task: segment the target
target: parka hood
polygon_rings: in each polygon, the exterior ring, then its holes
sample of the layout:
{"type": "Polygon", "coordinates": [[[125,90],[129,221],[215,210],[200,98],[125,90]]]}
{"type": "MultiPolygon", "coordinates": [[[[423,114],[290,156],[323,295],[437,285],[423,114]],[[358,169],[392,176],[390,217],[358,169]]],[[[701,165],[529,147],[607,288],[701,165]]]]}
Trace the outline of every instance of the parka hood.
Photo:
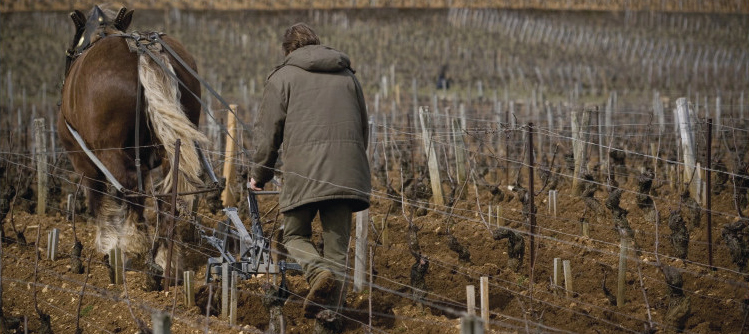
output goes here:
{"type": "Polygon", "coordinates": [[[284,65],[290,65],[298,67],[308,71],[317,72],[337,72],[346,69],[350,69],[350,58],[344,53],[326,46],[320,45],[309,45],[300,48],[290,53],[284,61],[284,65]]]}
{"type": "Polygon", "coordinates": [[[254,165],[251,174],[258,185],[263,185],[271,180],[274,176],[279,155],[282,160],[283,185],[279,199],[279,209],[284,213],[306,204],[332,200],[344,200],[354,212],[369,208],[371,188],[371,176],[366,152],[369,127],[366,103],[362,89],[353,71],[349,69],[350,61],[346,54],[325,46],[315,45],[302,47],[289,54],[282,65],[276,68],[266,81],[261,105],[255,120],[253,145],[256,150],[253,156],[254,165]]]}

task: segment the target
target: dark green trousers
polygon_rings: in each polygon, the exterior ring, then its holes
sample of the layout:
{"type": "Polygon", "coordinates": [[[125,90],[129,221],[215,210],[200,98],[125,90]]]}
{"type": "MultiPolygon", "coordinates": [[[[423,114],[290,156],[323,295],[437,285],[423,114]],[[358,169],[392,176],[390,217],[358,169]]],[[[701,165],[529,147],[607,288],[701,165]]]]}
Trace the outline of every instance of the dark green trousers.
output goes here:
{"type": "Polygon", "coordinates": [[[311,286],[319,275],[323,270],[329,270],[334,273],[339,281],[343,281],[346,270],[346,260],[352,221],[352,210],[346,200],[330,200],[321,202],[308,204],[290,211],[284,212],[284,245],[292,258],[296,260],[302,267],[306,279],[311,286]],[[319,212],[322,229],[322,236],[324,248],[322,257],[311,242],[312,228],[312,221],[319,212]]]}

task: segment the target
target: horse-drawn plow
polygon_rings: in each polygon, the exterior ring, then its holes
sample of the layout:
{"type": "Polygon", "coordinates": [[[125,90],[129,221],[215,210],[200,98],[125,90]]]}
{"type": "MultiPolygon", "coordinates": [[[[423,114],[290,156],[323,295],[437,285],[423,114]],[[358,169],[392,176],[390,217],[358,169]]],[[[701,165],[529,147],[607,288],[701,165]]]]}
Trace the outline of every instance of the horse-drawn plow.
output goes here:
{"type": "Polygon", "coordinates": [[[206,274],[206,283],[211,282],[217,276],[221,276],[221,272],[218,267],[225,263],[229,266],[231,272],[236,271],[243,279],[248,279],[258,274],[278,274],[285,275],[286,270],[301,270],[301,265],[294,263],[288,263],[284,260],[280,260],[274,263],[271,256],[270,240],[263,235],[262,226],[258,205],[255,195],[276,194],[278,193],[277,192],[250,192],[247,199],[252,220],[249,233],[234,207],[230,207],[223,209],[228,219],[218,222],[219,226],[210,233],[206,233],[204,229],[200,229],[200,236],[219,251],[220,256],[208,258],[206,274]],[[238,245],[233,253],[230,249],[232,245],[238,245]]]}
{"type": "MultiPolygon", "coordinates": [[[[195,131],[189,129],[182,134],[164,135],[156,120],[162,117],[157,114],[166,108],[151,107],[163,102],[155,100],[143,75],[138,76],[134,108],[133,145],[133,164],[131,169],[111,171],[113,161],[104,161],[88,147],[87,142],[96,141],[89,133],[87,139],[71,126],[67,119],[76,119],[76,113],[87,112],[85,108],[74,106],[63,108],[64,114],[60,121],[89,161],[80,161],[78,165],[92,163],[108,183],[107,188],[113,187],[115,196],[123,200],[139,200],[150,197],[171,197],[172,216],[176,216],[174,209],[176,197],[223,190],[207,156],[202,151],[200,143],[206,141],[200,138],[190,141],[191,135],[196,137],[195,131]],[[148,144],[163,145],[165,156],[173,157],[172,172],[164,177],[172,184],[171,194],[166,184],[158,194],[156,188],[152,188],[150,193],[144,192],[141,157],[147,148],[141,146],[141,131],[147,132],[147,138],[155,137],[160,140],[148,144]],[[194,185],[194,172],[184,172],[184,162],[197,163],[210,180],[210,186],[179,192],[177,187],[181,174],[186,175],[194,185]],[[120,181],[124,173],[136,173],[137,189],[133,189],[132,182],[120,181]],[[149,126],[145,128],[141,126],[142,110],[147,110],[149,126]],[[189,161],[180,158],[180,152],[197,156],[189,161]],[[181,138],[186,138],[186,149],[180,147],[181,138]],[[174,148],[173,154],[167,150],[174,148]]],[[[195,70],[185,51],[175,51],[175,43],[162,40],[163,32],[126,33],[133,13],[121,7],[115,17],[110,19],[100,7],[95,6],[88,19],[79,11],[72,12],[71,17],[76,26],[75,45],[67,51],[67,71],[72,78],[68,85],[85,84],[85,78],[80,78],[81,70],[76,66],[79,58],[85,63],[85,54],[101,40],[120,39],[126,43],[130,53],[140,56],[138,72],[161,71],[161,76],[171,80],[173,86],[183,88],[182,93],[188,93],[192,99],[207,108],[200,96],[200,90],[196,83],[204,87],[228,108],[228,104],[195,70]],[[155,70],[142,67],[148,61],[157,65],[155,70]],[[180,73],[175,72],[175,68],[181,69],[180,73]]],[[[274,263],[270,255],[270,242],[263,236],[256,194],[274,194],[270,192],[257,193],[250,191],[247,198],[252,220],[249,233],[234,207],[223,208],[227,219],[218,223],[217,229],[208,234],[205,227],[197,227],[202,237],[219,252],[220,256],[208,258],[206,283],[222,275],[217,267],[227,263],[230,272],[237,272],[241,278],[248,278],[261,273],[285,274],[287,269],[302,269],[299,265],[284,262],[274,263]],[[232,254],[232,247],[239,252],[232,254]]],[[[168,281],[172,260],[172,245],[170,240],[166,265],[163,269],[168,281]]],[[[187,122],[185,116],[176,111],[175,120],[187,122]]],[[[154,155],[148,149],[144,155],[154,155]]],[[[124,176],[131,181],[133,176],[124,176]]],[[[162,128],[172,126],[165,124],[162,128]]]]}

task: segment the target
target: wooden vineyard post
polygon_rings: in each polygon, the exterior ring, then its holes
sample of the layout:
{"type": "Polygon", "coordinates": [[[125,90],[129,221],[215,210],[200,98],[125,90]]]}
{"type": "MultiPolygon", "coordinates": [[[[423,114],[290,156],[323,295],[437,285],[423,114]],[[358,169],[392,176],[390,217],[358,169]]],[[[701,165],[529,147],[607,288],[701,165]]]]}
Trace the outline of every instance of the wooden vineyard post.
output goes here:
{"type": "Polygon", "coordinates": [[[375,148],[377,143],[377,135],[375,132],[375,125],[374,116],[370,116],[368,123],[368,136],[367,141],[368,139],[367,151],[367,155],[370,165],[375,166],[379,166],[379,155],[375,154],[376,150],[375,148]]]}
{"type": "MultiPolygon", "coordinates": [[[[658,138],[661,138],[665,132],[665,116],[663,108],[663,104],[660,98],[659,92],[655,91],[653,101],[653,106],[654,112],[658,121],[658,138]]],[[[656,143],[651,143],[651,154],[653,157],[653,169],[654,173],[658,174],[658,154],[659,152],[656,146],[656,143]]]]}
{"type": "Polygon", "coordinates": [[[502,206],[498,205],[496,205],[495,209],[496,207],[495,214],[496,212],[495,220],[496,226],[499,227],[500,225],[500,220],[502,216],[502,206]]]}
{"type": "Polygon", "coordinates": [[[189,308],[195,305],[194,296],[195,296],[194,291],[194,271],[183,271],[184,289],[184,295],[185,293],[184,302],[186,307],[189,308]]]}
{"type": "Polygon", "coordinates": [[[52,229],[52,230],[48,232],[47,255],[48,259],[54,261],[56,257],[56,253],[59,239],[59,229],[55,228],[52,229]]]}
{"type": "MultiPolygon", "coordinates": [[[[545,108],[547,116],[547,123],[548,129],[554,129],[553,110],[551,105],[547,101],[545,105],[545,108]]],[[[553,152],[553,141],[551,137],[549,137],[548,142],[548,146],[549,144],[548,150],[549,152],[553,152]]]]}
{"type": "Polygon", "coordinates": [[[34,120],[35,132],[36,157],[37,177],[37,199],[36,214],[43,215],[46,213],[48,184],[48,180],[47,143],[45,134],[46,128],[44,118],[38,118],[34,120]]]}
{"type": "MultiPolygon", "coordinates": [[[[720,129],[722,124],[721,119],[722,112],[721,107],[721,98],[722,97],[718,96],[716,98],[716,102],[714,115],[714,123],[718,129],[720,129]]],[[[713,119],[710,119],[712,123],[713,119]]]]}
{"type": "Polygon", "coordinates": [[[222,273],[221,280],[221,317],[225,319],[229,317],[229,302],[230,276],[229,263],[224,261],[221,266],[222,273]]]}
{"type": "Polygon", "coordinates": [[[227,128],[225,154],[225,161],[223,169],[223,175],[226,185],[221,195],[221,199],[224,206],[225,207],[235,206],[236,200],[232,191],[233,178],[235,173],[235,165],[233,161],[237,150],[235,142],[236,142],[236,118],[237,104],[231,104],[229,113],[227,115],[227,128]]]}
{"type": "MultiPolygon", "coordinates": [[[[368,297],[368,310],[369,320],[367,330],[370,334],[372,330],[372,298],[374,286],[373,283],[374,277],[373,273],[374,261],[374,254],[373,247],[370,245],[369,250],[370,257],[369,258],[369,279],[368,286],[369,290],[368,297]]],[[[338,305],[340,310],[341,301],[339,301],[338,305]]]]}
{"type": "Polygon", "coordinates": [[[622,307],[625,302],[625,298],[624,294],[626,281],[627,253],[628,249],[628,239],[625,237],[621,237],[621,242],[619,260],[618,278],[617,283],[617,294],[616,299],[617,303],[617,307],[622,307]]]}
{"type": "Polygon", "coordinates": [[[571,130],[572,146],[574,165],[574,169],[572,177],[572,190],[574,195],[579,195],[578,190],[578,177],[580,158],[577,154],[580,154],[579,144],[580,126],[578,116],[578,112],[573,110],[571,113],[571,130]]]}
{"type": "Polygon", "coordinates": [[[465,145],[463,134],[463,129],[461,125],[461,121],[458,119],[453,119],[453,135],[455,148],[456,170],[457,182],[459,184],[467,180],[466,166],[465,145]]]}
{"type": "Polygon", "coordinates": [[[489,291],[488,277],[483,275],[480,279],[480,287],[481,309],[481,317],[484,323],[483,329],[488,331],[489,325],[489,291]]]}
{"type": "MultiPolygon", "coordinates": [[[[436,94],[433,94],[432,97],[432,108],[431,113],[438,114],[439,114],[439,110],[438,106],[439,106],[438,98],[436,94]]],[[[431,118],[429,126],[430,130],[432,129],[431,118]]]]}
{"type": "Polygon", "coordinates": [[[616,92],[612,91],[609,96],[604,112],[605,112],[605,117],[604,121],[606,132],[607,138],[611,134],[612,128],[612,121],[613,115],[615,111],[616,97],[616,92]]]}
{"type": "Polygon", "coordinates": [[[557,195],[558,191],[556,190],[549,190],[549,193],[548,206],[547,210],[549,214],[553,214],[553,217],[557,218],[557,195]]]}
{"type": "Polygon", "coordinates": [[[604,146],[603,121],[603,113],[597,110],[596,115],[597,119],[598,135],[598,143],[599,171],[599,175],[602,179],[606,179],[606,171],[608,168],[608,157],[605,156],[604,150],[604,146]]]}
{"type": "Polygon", "coordinates": [[[561,258],[554,258],[553,261],[553,275],[554,291],[556,292],[559,286],[560,286],[562,270],[562,262],[561,258]]]}
{"type": "Polygon", "coordinates": [[[66,221],[71,222],[73,221],[74,212],[75,208],[75,203],[73,203],[73,194],[68,194],[66,198],[67,198],[66,207],[66,221]]]}
{"type": "Polygon", "coordinates": [[[367,255],[368,234],[369,218],[369,210],[364,210],[356,213],[356,236],[355,243],[356,247],[355,251],[354,266],[353,289],[356,293],[362,291],[365,283],[366,277],[367,255]]]}
{"type": "MultiPolygon", "coordinates": [[[[502,136],[505,138],[504,157],[505,164],[504,168],[505,174],[505,184],[509,184],[510,164],[510,157],[509,159],[510,153],[510,136],[502,136]]],[[[509,103],[509,110],[504,114],[505,120],[505,126],[509,125],[510,119],[510,114],[514,113],[514,105],[511,100],[509,103]]],[[[505,101],[508,101],[507,92],[505,89],[505,101]]]]}
{"type": "Polygon", "coordinates": [[[461,319],[461,334],[483,334],[485,326],[481,318],[477,317],[474,315],[467,315],[461,319]]]}
{"type": "Polygon", "coordinates": [[[237,289],[238,281],[238,275],[236,271],[232,271],[230,276],[231,276],[230,300],[229,309],[229,325],[237,325],[237,319],[238,293],[237,289]]]}
{"type": "Polygon", "coordinates": [[[691,182],[689,187],[691,195],[696,201],[700,201],[696,183],[692,181],[696,165],[693,133],[692,132],[692,126],[690,118],[689,107],[686,98],[682,97],[677,99],[677,113],[681,139],[681,146],[683,154],[684,164],[683,180],[686,182],[691,182]]]}
{"type": "Polygon", "coordinates": [[[432,137],[432,129],[431,118],[428,111],[423,107],[419,107],[419,116],[422,129],[422,133],[424,148],[426,153],[431,186],[435,205],[440,206],[444,206],[444,201],[442,189],[438,162],[435,149],[434,149],[432,137]]]}
{"type": "Polygon", "coordinates": [[[581,113],[572,111],[572,131],[573,145],[574,167],[573,184],[572,186],[574,195],[580,195],[579,181],[586,168],[585,162],[587,161],[587,144],[589,141],[590,133],[589,129],[590,125],[590,110],[585,110],[581,113]]]}
{"type": "Polygon", "coordinates": [[[565,293],[567,297],[571,297],[573,294],[573,285],[571,269],[570,260],[563,260],[562,265],[563,263],[563,269],[565,280],[565,293]]]}
{"type": "Polygon", "coordinates": [[[582,217],[584,218],[580,218],[581,230],[581,235],[584,237],[589,238],[590,236],[590,225],[589,221],[586,218],[582,217]]]}
{"type": "Polygon", "coordinates": [[[533,123],[528,123],[528,162],[529,180],[528,197],[530,212],[528,213],[529,217],[530,259],[529,263],[530,271],[530,286],[532,286],[534,282],[534,277],[535,255],[536,257],[535,248],[536,220],[534,200],[534,165],[533,142],[533,123]]]}
{"type": "Polygon", "coordinates": [[[160,310],[157,310],[152,313],[153,334],[171,334],[171,319],[168,312],[164,312],[160,310]]]}
{"type": "Polygon", "coordinates": [[[473,285],[469,285],[467,286],[466,287],[466,292],[467,304],[466,302],[467,310],[467,315],[471,316],[475,315],[475,286],[473,285]]]}
{"type": "Polygon", "coordinates": [[[120,248],[112,248],[109,253],[109,263],[114,272],[113,283],[117,285],[122,284],[123,277],[122,266],[123,260],[120,248]]]}
{"type": "Polygon", "coordinates": [[[388,228],[387,217],[383,217],[382,219],[381,226],[381,244],[384,248],[388,246],[388,228]]]}
{"type": "Polygon", "coordinates": [[[703,170],[700,162],[696,162],[692,179],[692,183],[694,187],[696,194],[694,197],[698,204],[705,205],[705,201],[704,196],[705,192],[703,187],[702,174],[703,170]]]}

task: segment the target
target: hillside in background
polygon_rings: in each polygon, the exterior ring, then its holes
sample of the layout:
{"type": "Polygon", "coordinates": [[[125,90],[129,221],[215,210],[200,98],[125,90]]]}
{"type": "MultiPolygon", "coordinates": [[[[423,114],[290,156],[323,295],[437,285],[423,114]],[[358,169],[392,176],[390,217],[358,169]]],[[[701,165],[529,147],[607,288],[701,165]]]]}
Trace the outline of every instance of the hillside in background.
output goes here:
{"type": "MultiPolygon", "coordinates": [[[[245,0],[169,0],[165,1],[143,0],[121,1],[131,9],[162,9],[173,8],[199,10],[272,10],[295,9],[392,8],[455,8],[459,7],[558,10],[622,11],[626,10],[643,11],[693,12],[708,13],[749,13],[749,4],[743,0],[715,0],[711,1],[693,0],[356,0],[245,0]]],[[[66,0],[20,0],[16,1],[4,1],[0,6],[0,12],[67,10],[89,8],[96,1],[66,0]]]]}

